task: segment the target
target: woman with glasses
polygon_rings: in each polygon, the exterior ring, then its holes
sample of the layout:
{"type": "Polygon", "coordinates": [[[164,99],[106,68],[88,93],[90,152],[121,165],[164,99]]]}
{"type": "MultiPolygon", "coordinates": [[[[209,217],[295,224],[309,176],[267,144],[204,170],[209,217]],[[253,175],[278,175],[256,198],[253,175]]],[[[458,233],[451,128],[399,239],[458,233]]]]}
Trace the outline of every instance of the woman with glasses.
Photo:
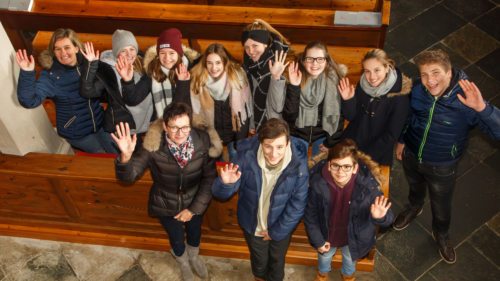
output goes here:
{"type": "Polygon", "coordinates": [[[151,124],[143,143],[143,147],[134,152],[137,139],[136,135],[131,136],[128,123],[120,123],[113,138],[118,145],[121,153],[115,164],[117,179],[132,183],[142,176],[146,168],[150,168],[154,184],[150,190],[148,208],[150,216],[157,217],[168,234],[172,254],[180,266],[183,280],[194,280],[193,270],[202,279],[207,278],[208,274],[206,266],[198,255],[201,236],[201,226],[203,214],[211,200],[211,186],[216,176],[215,161],[208,155],[209,145],[209,137],[206,132],[191,127],[192,113],[190,106],[184,103],[173,102],[166,107],[163,114],[163,119],[159,119],[151,124]]]}
{"type": "Polygon", "coordinates": [[[343,138],[351,138],[355,140],[361,150],[368,154],[377,162],[382,165],[392,165],[394,147],[401,133],[409,112],[409,95],[413,82],[396,68],[394,61],[390,59],[382,49],[374,49],[366,53],[362,61],[363,73],[356,88],[350,84],[349,79],[345,78],[340,82],[339,91],[342,97],[342,108],[345,118],[349,120],[349,124],[343,133],[343,138]]]}
{"type": "Polygon", "coordinates": [[[375,243],[375,225],[388,226],[393,222],[393,214],[390,209],[391,203],[385,198],[380,190],[381,175],[378,165],[368,156],[358,150],[354,141],[350,139],[344,139],[328,150],[328,158],[317,164],[311,171],[308,203],[304,217],[304,221],[308,237],[311,244],[318,252],[318,271],[315,281],[327,280],[331,267],[332,258],[338,248],[342,250],[342,263],[341,274],[342,280],[355,280],[354,276],[356,260],[366,256],[375,243]]]}
{"type": "Polygon", "coordinates": [[[343,65],[338,65],[331,57],[328,52],[326,45],[320,42],[312,42],[305,46],[304,52],[298,55],[298,62],[292,62],[288,68],[289,83],[287,86],[287,90],[283,114],[283,118],[290,124],[292,136],[297,137],[307,143],[308,146],[312,146],[312,156],[319,154],[321,149],[325,151],[336,143],[340,137],[343,127],[343,118],[341,115],[341,99],[338,93],[337,88],[339,81],[347,74],[347,68],[343,65]]]}

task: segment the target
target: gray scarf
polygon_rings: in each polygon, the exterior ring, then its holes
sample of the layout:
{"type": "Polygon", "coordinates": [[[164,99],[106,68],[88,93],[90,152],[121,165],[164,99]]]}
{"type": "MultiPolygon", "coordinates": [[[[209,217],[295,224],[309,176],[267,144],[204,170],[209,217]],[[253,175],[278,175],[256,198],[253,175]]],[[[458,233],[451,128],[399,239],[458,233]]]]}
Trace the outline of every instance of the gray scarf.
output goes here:
{"type": "Polygon", "coordinates": [[[360,85],[364,92],[373,98],[381,97],[382,96],[387,94],[392,88],[396,82],[397,80],[397,73],[395,69],[391,68],[390,68],[385,79],[384,80],[380,85],[376,87],[372,87],[367,80],[364,73],[362,75],[360,81],[360,85]]]}
{"type": "Polygon", "coordinates": [[[220,79],[215,80],[209,75],[206,83],[206,87],[208,88],[210,94],[214,100],[221,101],[225,101],[229,95],[229,91],[227,86],[226,88],[227,82],[227,74],[225,70],[222,76],[218,78],[220,79]]]}
{"type": "Polygon", "coordinates": [[[328,76],[323,73],[316,79],[308,79],[301,90],[299,112],[296,122],[296,126],[299,128],[303,128],[307,126],[316,126],[318,122],[318,107],[323,101],[322,124],[322,129],[327,132],[331,136],[337,129],[339,124],[340,112],[340,97],[337,90],[338,80],[339,80],[336,74],[332,72],[328,76]]]}
{"type": "Polygon", "coordinates": [[[167,78],[161,83],[152,78],[152,85],[151,92],[152,90],[153,101],[157,116],[157,118],[162,118],[163,113],[166,106],[170,104],[173,99],[172,86],[168,77],[170,70],[161,65],[161,69],[167,78]]]}

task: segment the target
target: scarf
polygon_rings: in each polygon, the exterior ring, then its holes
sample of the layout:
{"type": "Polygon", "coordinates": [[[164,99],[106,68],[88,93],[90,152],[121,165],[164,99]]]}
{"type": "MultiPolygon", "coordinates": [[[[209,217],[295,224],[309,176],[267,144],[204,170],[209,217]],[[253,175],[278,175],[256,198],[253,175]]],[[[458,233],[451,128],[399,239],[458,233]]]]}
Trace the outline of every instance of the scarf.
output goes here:
{"type": "Polygon", "coordinates": [[[269,66],[269,60],[273,60],[276,51],[280,51],[282,50],[286,52],[289,50],[289,46],[281,42],[277,36],[271,33],[273,41],[266,49],[257,62],[253,62],[249,56],[245,53],[244,56],[244,62],[243,64],[247,73],[249,82],[251,83],[251,87],[254,107],[253,108],[255,127],[256,131],[266,118],[266,99],[269,88],[271,77],[269,66]]]}
{"type": "Polygon", "coordinates": [[[382,96],[387,94],[392,88],[396,82],[397,80],[397,73],[395,69],[391,68],[390,68],[385,79],[384,80],[380,85],[376,87],[372,87],[367,80],[364,73],[362,75],[360,79],[360,85],[364,92],[373,98],[381,97],[382,96]]]}
{"type": "Polygon", "coordinates": [[[180,168],[184,168],[191,159],[193,155],[194,151],[194,144],[193,144],[191,136],[189,136],[187,140],[183,143],[179,145],[175,144],[172,140],[171,141],[165,133],[165,136],[167,143],[168,148],[170,152],[177,162],[180,167],[180,168]]]}
{"type": "Polygon", "coordinates": [[[155,111],[156,109],[157,118],[162,118],[165,107],[172,102],[173,96],[172,90],[172,86],[168,77],[168,75],[170,70],[162,66],[161,67],[163,72],[167,77],[162,83],[159,82],[152,78],[152,89],[151,89],[153,100],[155,111]]]}
{"type": "Polygon", "coordinates": [[[309,79],[301,90],[299,112],[296,122],[296,126],[299,128],[303,128],[307,126],[317,126],[318,122],[318,107],[323,102],[322,120],[321,121],[322,129],[327,132],[331,136],[337,129],[339,124],[340,112],[340,96],[337,91],[338,79],[337,75],[332,72],[327,76],[324,72],[317,79],[309,79]]]}
{"type": "Polygon", "coordinates": [[[216,80],[214,80],[209,74],[206,84],[206,86],[209,91],[208,91],[213,99],[219,101],[225,101],[229,95],[230,89],[227,84],[227,74],[225,71],[220,78],[216,80]]]}

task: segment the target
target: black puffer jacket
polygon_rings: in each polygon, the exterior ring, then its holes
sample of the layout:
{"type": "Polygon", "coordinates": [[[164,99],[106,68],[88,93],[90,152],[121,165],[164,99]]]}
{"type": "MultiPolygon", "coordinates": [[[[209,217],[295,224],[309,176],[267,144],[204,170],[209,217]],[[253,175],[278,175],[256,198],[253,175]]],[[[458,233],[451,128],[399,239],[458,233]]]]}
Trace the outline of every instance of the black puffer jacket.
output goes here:
{"type": "Polygon", "coordinates": [[[150,216],[174,216],[184,209],[188,209],[195,214],[202,214],[206,209],[211,199],[211,186],[216,176],[215,161],[207,155],[210,142],[206,132],[193,128],[190,134],[194,145],[194,154],[187,165],[181,169],[167,147],[162,125],[162,120],[156,120],[150,127],[144,141],[143,147],[136,152],[128,163],[123,164],[115,161],[117,179],[127,182],[133,182],[141,177],[146,168],[150,168],[153,180],[153,185],[150,191],[148,207],[150,216]]]}

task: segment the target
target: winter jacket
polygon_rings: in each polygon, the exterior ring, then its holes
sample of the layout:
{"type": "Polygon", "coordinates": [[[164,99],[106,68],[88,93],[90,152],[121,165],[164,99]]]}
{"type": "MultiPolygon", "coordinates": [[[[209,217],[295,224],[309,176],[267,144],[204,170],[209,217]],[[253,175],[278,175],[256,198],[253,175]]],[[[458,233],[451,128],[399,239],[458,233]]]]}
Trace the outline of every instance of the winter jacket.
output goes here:
{"type": "MultiPolygon", "coordinates": [[[[309,176],[307,168],[307,148],[300,142],[297,139],[291,138],[292,152],[292,160],[282,172],[277,181],[271,195],[268,217],[268,233],[273,240],[279,241],[291,234],[302,217],[307,203],[308,182],[309,176]]],[[[257,159],[257,153],[260,143],[257,136],[240,141],[238,144],[238,155],[234,163],[238,165],[241,172],[241,177],[235,184],[223,184],[219,176],[214,182],[212,188],[212,192],[215,197],[222,199],[227,199],[238,191],[238,206],[237,211],[238,221],[243,230],[249,234],[254,235],[257,225],[257,216],[262,184],[262,170],[258,164],[257,159]]]]}
{"type": "Polygon", "coordinates": [[[83,60],[83,56],[77,52],[77,65],[72,67],[63,65],[49,55],[47,50],[40,54],[40,62],[43,68],[41,72],[38,80],[36,80],[35,71],[25,71],[21,70],[18,81],[17,92],[18,99],[21,105],[26,108],[34,108],[40,105],[47,97],[54,101],[56,109],[56,125],[58,134],[64,138],[71,139],[79,139],[88,135],[96,132],[101,128],[103,117],[103,111],[98,99],[90,99],[81,97],[79,92],[81,69],[83,60]]]}
{"type": "Polygon", "coordinates": [[[405,148],[417,156],[418,161],[436,165],[448,165],[457,162],[465,150],[469,131],[476,126],[496,140],[500,139],[500,109],[486,103],[486,108],[478,113],[461,102],[456,95],[464,94],[457,81],[468,78],[462,70],[453,69],[450,85],[440,97],[436,98],[430,94],[420,80],[416,81],[411,91],[410,114],[403,137],[405,148]]]}
{"type": "Polygon", "coordinates": [[[378,98],[373,98],[364,92],[358,82],[354,97],[346,101],[342,101],[342,110],[345,117],[349,120],[349,124],[343,133],[342,138],[352,138],[357,144],[359,149],[372,157],[373,160],[382,165],[392,165],[394,147],[404,127],[409,111],[409,94],[411,90],[411,79],[405,76],[396,68],[397,76],[397,81],[388,93],[378,98]]]}
{"type": "MultiPolygon", "coordinates": [[[[365,165],[360,163],[351,197],[349,211],[348,234],[348,246],[351,254],[352,260],[356,260],[367,255],[376,242],[376,230],[375,225],[379,225],[385,227],[393,223],[394,216],[390,208],[384,218],[377,220],[371,216],[370,208],[376,197],[384,194],[379,189],[379,185],[365,165]]],[[[332,207],[330,202],[331,198],[330,191],[331,188],[323,177],[321,172],[324,165],[328,164],[327,160],[323,160],[314,167],[311,171],[310,185],[308,202],[304,217],[307,235],[312,246],[316,249],[323,246],[328,240],[330,215],[332,207]]]]}
{"type": "Polygon", "coordinates": [[[149,194],[148,210],[151,216],[174,216],[186,208],[196,214],[201,215],[206,209],[211,199],[211,193],[210,189],[216,176],[215,161],[208,156],[209,138],[206,132],[193,128],[190,133],[194,146],[194,151],[192,158],[184,168],[180,167],[168,148],[162,126],[163,121],[159,119],[150,125],[150,127],[144,140],[143,147],[134,153],[129,162],[125,163],[115,162],[116,175],[119,180],[131,183],[141,177],[146,168],[150,169],[153,180],[153,184],[149,194]]]}
{"type": "Polygon", "coordinates": [[[90,62],[85,59],[82,70],[84,75],[82,75],[80,93],[83,98],[99,98],[104,97],[108,104],[107,109],[105,110],[103,127],[106,132],[115,132],[115,126],[121,122],[127,122],[131,129],[135,129],[136,125],[132,115],[126,106],[121,96],[118,83],[115,72],[111,66],[104,62],[97,60],[90,62]]]}

